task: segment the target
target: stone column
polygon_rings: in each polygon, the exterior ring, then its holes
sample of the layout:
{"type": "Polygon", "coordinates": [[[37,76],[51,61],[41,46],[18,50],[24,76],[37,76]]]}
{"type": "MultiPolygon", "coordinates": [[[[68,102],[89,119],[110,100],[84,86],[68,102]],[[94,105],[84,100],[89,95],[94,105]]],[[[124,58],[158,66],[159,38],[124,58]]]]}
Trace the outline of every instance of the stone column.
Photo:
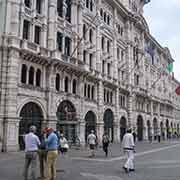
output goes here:
{"type": "Polygon", "coordinates": [[[79,127],[79,135],[78,133],[79,136],[81,145],[84,146],[85,144],[85,122],[83,118],[80,122],[79,127]]]}
{"type": "Polygon", "coordinates": [[[18,52],[14,50],[4,50],[4,54],[2,68],[2,82],[1,103],[1,109],[3,120],[3,138],[2,150],[4,151],[17,150],[18,148],[18,126],[19,120],[17,116],[17,97],[18,92],[17,85],[18,87],[19,72],[18,74],[19,68],[19,52],[18,52]]]}
{"type": "Polygon", "coordinates": [[[120,123],[119,122],[115,122],[114,125],[114,141],[115,143],[120,142],[120,123]]]}
{"type": "Polygon", "coordinates": [[[102,97],[104,97],[103,93],[104,95],[104,90],[102,81],[99,81],[98,88],[98,97],[97,95],[98,99],[98,111],[97,126],[97,132],[99,141],[101,142],[103,133],[104,133],[104,124],[103,119],[104,111],[103,107],[104,103],[104,98],[102,97]]]}
{"type": "Polygon", "coordinates": [[[10,31],[13,36],[19,37],[19,23],[20,25],[19,18],[20,2],[20,0],[12,0],[11,3],[11,12],[9,12],[11,15],[11,19],[9,19],[11,22],[11,27],[10,31]]]}
{"type": "MultiPolygon", "coordinates": [[[[75,28],[75,33],[78,33],[76,34],[77,36],[77,41],[81,39],[83,35],[83,10],[84,8],[83,1],[81,0],[78,5],[77,21],[74,20],[74,22],[78,23],[74,26],[78,28],[75,28]]],[[[79,60],[83,62],[83,55],[84,45],[84,41],[82,40],[80,44],[78,49],[77,50],[78,53],[76,54],[78,54],[77,57],[79,60]]],[[[73,13],[72,14],[73,16],[73,13]]]]}
{"type": "Polygon", "coordinates": [[[48,19],[49,17],[48,24],[48,47],[50,50],[54,50],[55,48],[56,42],[54,40],[56,36],[55,37],[56,30],[55,23],[56,17],[55,19],[56,15],[56,10],[57,4],[57,0],[49,0],[49,10],[48,19]]]}
{"type": "Polygon", "coordinates": [[[104,131],[104,124],[101,120],[101,122],[98,122],[97,125],[97,131],[98,143],[101,144],[102,144],[102,138],[104,131]]]}
{"type": "Polygon", "coordinates": [[[115,115],[114,130],[114,138],[115,142],[120,142],[120,113],[119,98],[119,88],[117,88],[115,94],[115,115]]]}
{"type": "Polygon", "coordinates": [[[55,91],[55,82],[56,74],[54,73],[55,71],[53,66],[51,66],[47,68],[46,75],[46,79],[48,90],[46,94],[47,106],[47,122],[48,126],[53,128],[56,129],[57,119],[56,115],[56,111],[57,107],[56,109],[55,99],[53,99],[53,94],[55,91]]]}

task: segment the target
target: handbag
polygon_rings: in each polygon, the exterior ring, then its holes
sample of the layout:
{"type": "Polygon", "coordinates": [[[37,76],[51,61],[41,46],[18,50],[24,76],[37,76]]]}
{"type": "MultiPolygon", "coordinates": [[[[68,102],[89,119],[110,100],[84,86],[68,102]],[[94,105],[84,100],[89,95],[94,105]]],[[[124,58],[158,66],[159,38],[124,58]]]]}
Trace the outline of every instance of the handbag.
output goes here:
{"type": "Polygon", "coordinates": [[[69,145],[68,144],[64,144],[64,148],[69,149],[69,145]]]}

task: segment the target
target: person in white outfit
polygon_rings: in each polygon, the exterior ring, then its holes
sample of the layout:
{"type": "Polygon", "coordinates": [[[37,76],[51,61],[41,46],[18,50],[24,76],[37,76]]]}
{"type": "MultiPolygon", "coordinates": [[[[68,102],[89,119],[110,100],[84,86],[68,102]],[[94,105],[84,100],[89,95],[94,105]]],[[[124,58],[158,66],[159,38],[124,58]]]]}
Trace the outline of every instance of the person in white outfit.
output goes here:
{"type": "Polygon", "coordinates": [[[88,135],[87,140],[88,143],[90,148],[91,153],[90,157],[94,157],[95,155],[95,148],[97,139],[94,133],[94,130],[91,130],[91,133],[88,135]]]}
{"type": "Polygon", "coordinates": [[[134,139],[132,134],[132,130],[130,129],[129,128],[123,138],[122,145],[124,152],[127,156],[127,159],[123,167],[123,168],[127,174],[130,171],[135,171],[134,164],[134,156],[135,148],[134,139]]]}

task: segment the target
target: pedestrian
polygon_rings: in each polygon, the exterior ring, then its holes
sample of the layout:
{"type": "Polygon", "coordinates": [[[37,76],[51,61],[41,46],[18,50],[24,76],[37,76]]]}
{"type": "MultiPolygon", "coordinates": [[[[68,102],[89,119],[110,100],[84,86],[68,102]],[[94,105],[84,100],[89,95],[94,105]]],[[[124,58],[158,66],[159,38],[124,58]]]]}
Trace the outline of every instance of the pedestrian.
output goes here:
{"type": "Polygon", "coordinates": [[[124,152],[127,156],[127,159],[123,167],[123,168],[127,174],[130,171],[135,171],[134,164],[134,158],[135,146],[133,136],[131,132],[133,131],[130,129],[129,128],[123,138],[122,145],[124,152]]]}
{"type": "Polygon", "coordinates": [[[47,180],[55,180],[56,178],[56,166],[58,154],[58,138],[56,134],[55,134],[53,129],[52,128],[48,128],[48,138],[46,140],[47,156],[47,170],[48,168],[47,172],[48,176],[47,174],[47,180]]]}
{"type": "Polygon", "coordinates": [[[91,130],[91,133],[88,135],[87,140],[88,144],[90,148],[91,153],[90,156],[91,157],[95,157],[95,148],[97,139],[95,133],[94,135],[94,130],[91,130]]]}
{"type": "Polygon", "coordinates": [[[109,144],[110,140],[109,142],[109,137],[107,133],[106,132],[103,134],[102,141],[103,149],[105,153],[106,158],[108,155],[108,150],[109,144]]]}
{"type": "Polygon", "coordinates": [[[36,175],[37,163],[37,159],[38,153],[37,155],[38,150],[38,146],[40,146],[40,141],[37,135],[35,135],[36,131],[36,127],[34,126],[30,126],[29,131],[29,133],[25,135],[25,159],[24,180],[28,180],[28,173],[30,165],[31,167],[31,178],[32,180],[36,180],[37,179],[36,175]]]}
{"type": "Polygon", "coordinates": [[[66,154],[66,152],[67,152],[69,147],[67,139],[65,138],[63,133],[60,134],[59,144],[60,148],[59,147],[61,154],[62,152],[62,155],[66,154]]]}
{"type": "Polygon", "coordinates": [[[137,136],[135,130],[134,130],[132,134],[133,135],[134,143],[136,142],[136,138],[137,136]]]}
{"type": "Polygon", "coordinates": [[[45,142],[47,135],[47,128],[43,129],[41,133],[40,138],[41,145],[39,147],[39,152],[38,150],[39,154],[39,158],[40,172],[40,178],[42,179],[46,178],[46,173],[47,169],[46,171],[47,157],[46,142],[45,142]]]}
{"type": "Polygon", "coordinates": [[[150,126],[149,135],[149,143],[152,143],[153,134],[152,129],[150,126]]]}
{"type": "Polygon", "coordinates": [[[158,142],[160,143],[161,141],[161,133],[159,129],[157,133],[158,142]]]}

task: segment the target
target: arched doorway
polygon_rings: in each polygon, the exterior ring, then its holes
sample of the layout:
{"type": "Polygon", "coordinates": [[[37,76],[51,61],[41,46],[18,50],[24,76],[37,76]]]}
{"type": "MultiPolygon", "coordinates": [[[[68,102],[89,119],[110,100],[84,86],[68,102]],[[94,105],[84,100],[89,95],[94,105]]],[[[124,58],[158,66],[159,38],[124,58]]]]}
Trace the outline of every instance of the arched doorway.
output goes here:
{"type": "Polygon", "coordinates": [[[56,115],[57,115],[58,122],[57,123],[57,130],[63,133],[67,140],[73,143],[75,143],[76,139],[77,131],[76,133],[77,123],[76,110],[74,106],[70,101],[66,100],[63,100],[58,107],[56,115]]]}
{"type": "Polygon", "coordinates": [[[85,123],[86,121],[85,130],[85,139],[87,142],[87,137],[89,133],[90,135],[91,130],[95,130],[93,131],[96,132],[96,114],[95,116],[94,112],[90,111],[88,111],[85,117],[85,123]]]}
{"type": "Polygon", "coordinates": [[[167,118],[166,123],[166,135],[168,140],[170,137],[170,132],[169,128],[170,130],[169,125],[169,120],[167,118]]]}
{"type": "Polygon", "coordinates": [[[158,128],[158,123],[156,118],[154,118],[153,121],[153,128],[154,140],[158,139],[157,138],[158,128]]]}
{"type": "Polygon", "coordinates": [[[114,117],[113,112],[109,109],[107,109],[104,113],[104,118],[103,116],[104,124],[104,131],[107,132],[110,138],[111,142],[113,142],[114,134],[113,135],[114,131],[113,126],[114,117]]]}
{"type": "Polygon", "coordinates": [[[139,115],[137,119],[137,135],[138,141],[142,141],[143,139],[143,119],[141,115],[139,115]]]}
{"type": "Polygon", "coordinates": [[[31,125],[35,125],[37,128],[37,135],[40,135],[41,131],[42,122],[44,118],[43,119],[43,114],[41,109],[37,104],[33,102],[28,102],[30,103],[25,104],[21,110],[20,115],[20,119],[21,119],[19,123],[19,146],[20,150],[24,150],[25,146],[24,141],[24,135],[29,132],[29,128],[31,125]]]}
{"type": "Polygon", "coordinates": [[[125,117],[121,117],[120,124],[120,138],[122,142],[123,137],[126,132],[127,124],[127,122],[125,117]]]}
{"type": "Polygon", "coordinates": [[[148,136],[148,140],[151,140],[152,139],[151,135],[152,137],[151,128],[151,124],[149,119],[147,122],[147,130],[148,136]]]}

